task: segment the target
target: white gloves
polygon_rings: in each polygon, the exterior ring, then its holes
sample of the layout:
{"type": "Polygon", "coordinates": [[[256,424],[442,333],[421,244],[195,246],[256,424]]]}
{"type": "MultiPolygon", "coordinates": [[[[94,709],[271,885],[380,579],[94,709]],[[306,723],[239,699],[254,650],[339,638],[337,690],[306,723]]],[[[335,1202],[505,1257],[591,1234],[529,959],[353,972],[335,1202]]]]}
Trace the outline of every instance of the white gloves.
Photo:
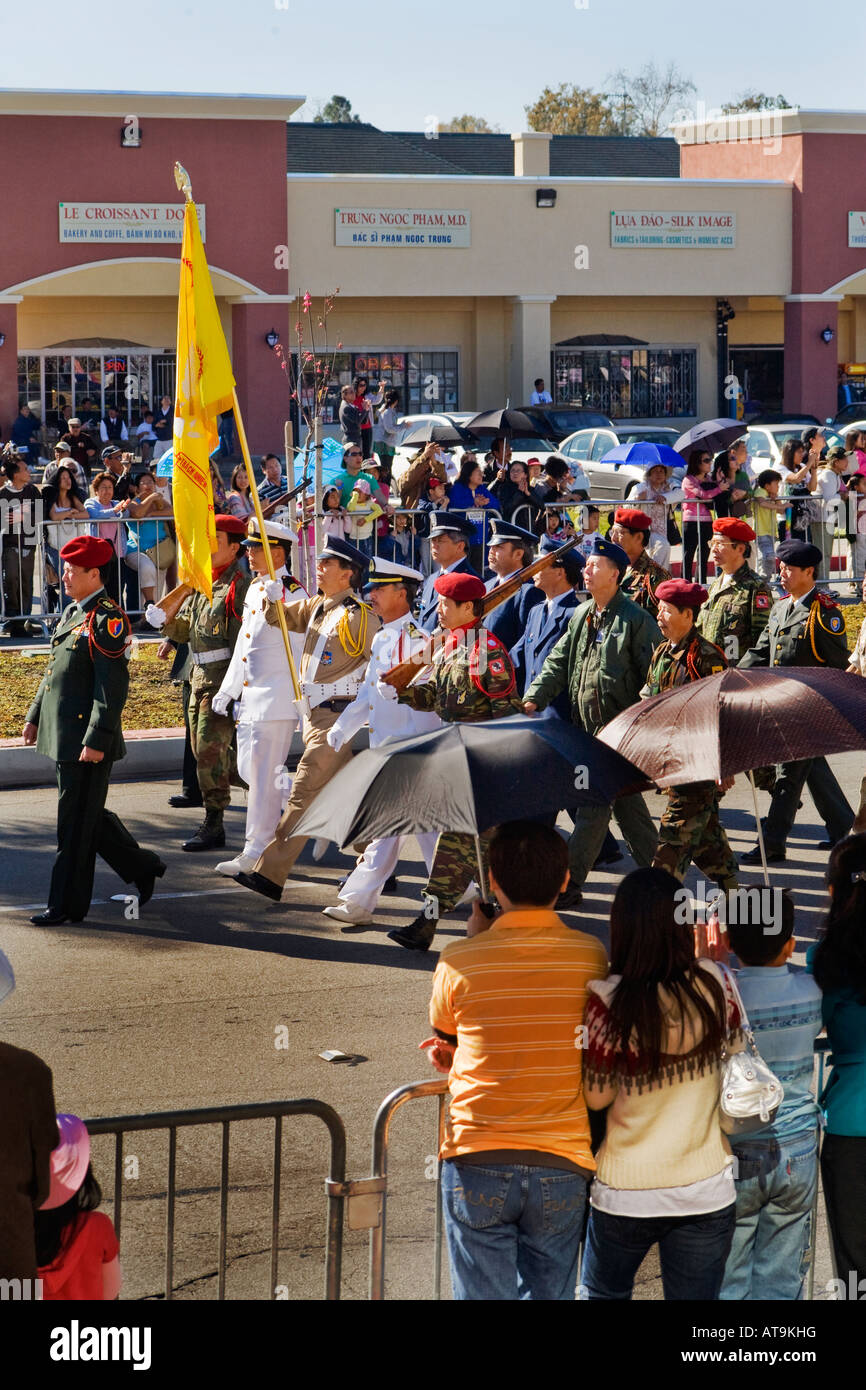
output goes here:
{"type": "Polygon", "coordinates": [[[396,701],[398,697],[396,689],[391,685],[379,679],[376,686],[377,692],[381,698],[392,701],[396,701]]]}
{"type": "Polygon", "coordinates": [[[145,618],[148,623],[155,628],[160,628],[167,622],[167,614],[159,607],[151,603],[147,605],[145,612],[145,618]]]}
{"type": "Polygon", "coordinates": [[[328,746],[334,751],[338,753],[343,746],[345,741],[345,737],[335,724],[326,732],[326,739],[328,746]]]}
{"type": "Polygon", "coordinates": [[[263,580],[265,595],[270,602],[276,602],[282,599],[283,593],[283,584],[281,579],[267,579],[263,580]]]}
{"type": "Polygon", "coordinates": [[[226,716],[232,703],[232,697],[230,694],[220,691],[211,699],[211,708],[214,713],[221,716],[226,716]]]}

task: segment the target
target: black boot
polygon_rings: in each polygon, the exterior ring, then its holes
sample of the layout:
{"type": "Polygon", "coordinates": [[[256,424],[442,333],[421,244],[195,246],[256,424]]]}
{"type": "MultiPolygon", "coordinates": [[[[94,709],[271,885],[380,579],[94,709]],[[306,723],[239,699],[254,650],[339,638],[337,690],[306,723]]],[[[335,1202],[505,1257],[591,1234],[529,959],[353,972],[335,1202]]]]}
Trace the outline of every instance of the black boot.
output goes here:
{"type": "Polygon", "coordinates": [[[191,808],[203,806],[203,801],[201,795],[197,790],[195,793],[183,791],[179,794],[173,795],[168,799],[168,804],[175,808],[191,808]]]}
{"type": "Polygon", "coordinates": [[[226,843],[223,825],[223,811],[219,809],[207,809],[205,820],[196,833],[190,840],[183,844],[182,849],[188,852],[198,852],[224,848],[226,843]]]}
{"type": "Polygon", "coordinates": [[[388,937],[407,949],[422,952],[429,950],[438,926],[438,918],[428,918],[423,912],[409,926],[388,932],[388,937]]]}

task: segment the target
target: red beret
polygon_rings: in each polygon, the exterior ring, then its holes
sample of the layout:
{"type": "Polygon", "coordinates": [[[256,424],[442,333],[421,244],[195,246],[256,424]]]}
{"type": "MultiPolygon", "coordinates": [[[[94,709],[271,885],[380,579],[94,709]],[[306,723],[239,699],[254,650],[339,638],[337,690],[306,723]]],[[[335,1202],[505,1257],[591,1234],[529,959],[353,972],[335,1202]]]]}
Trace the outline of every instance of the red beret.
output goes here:
{"type": "Polygon", "coordinates": [[[722,535],[732,541],[750,543],[756,539],[755,533],[751,527],[741,519],[733,517],[721,517],[713,521],[712,528],[713,533],[722,535]]]}
{"type": "Polygon", "coordinates": [[[225,514],[217,514],[215,518],[215,526],[217,531],[222,531],[232,536],[242,539],[246,538],[247,532],[247,520],[225,514]]]}
{"type": "Polygon", "coordinates": [[[82,534],[65,543],[59,552],[60,558],[72,565],[87,569],[99,569],[114,559],[115,553],[113,547],[105,540],[82,534]]]}
{"type": "Polygon", "coordinates": [[[707,590],[698,584],[690,583],[682,579],[669,579],[656,586],[655,593],[657,598],[678,608],[699,608],[708,598],[707,590]]]}
{"type": "Polygon", "coordinates": [[[452,572],[438,576],[434,583],[434,588],[437,593],[458,603],[470,602],[483,598],[486,593],[485,585],[482,580],[475,575],[461,572],[452,572]]]}
{"type": "Polygon", "coordinates": [[[652,519],[642,510],[634,508],[616,508],[614,522],[628,530],[637,532],[648,531],[652,529],[652,519]]]}

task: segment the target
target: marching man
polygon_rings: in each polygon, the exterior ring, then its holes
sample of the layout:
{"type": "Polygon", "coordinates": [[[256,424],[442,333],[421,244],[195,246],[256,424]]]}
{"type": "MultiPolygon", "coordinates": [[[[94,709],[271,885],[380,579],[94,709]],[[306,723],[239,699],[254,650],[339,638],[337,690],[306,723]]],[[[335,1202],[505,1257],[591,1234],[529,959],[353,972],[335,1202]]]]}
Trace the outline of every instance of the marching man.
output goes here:
{"type": "MultiPolygon", "coordinates": [[[[257,518],[249,517],[245,547],[254,578],[245,596],[240,633],[227,671],[211,706],[216,715],[229,715],[233,702],[240,702],[237,714],[237,767],[239,775],[249,788],[244,849],[233,859],[217,864],[216,871],[228,877],[252,869],[273,835],[288,796],[289,783],[285,765],[298,720],[294,710],[291,680],[281,631],[267,623],[265,616],[269,601],[265,587],[268,579],[264,548],[257,518]]],[[[287,606],[308,597],[305,589],[293,577],[287,563],[296,537],[288,527],[270,520],[263,522],[271,550],[276,578],[275,590],[287,606]]],[[[290,639],[297,670],[301,658],[302,639],[294,633],[290,639]]]]}
{"type": "MultiPolygon", "coordinates": [[[[363,594],[384,625],[373,639],[370,659],[358,694],[327,733],[327,744],[338,753],[366,722],[370,729],[369,745],[375,748],[389,739],[402,739],[440,727],[441,721],[436,714],[420,712],[382,696],[376,686],[385,673],[405,660],[428,635],[411,621],[411,608],[423,576],[418,570],[377,558],[373,560],[363,594]]],[[[358,925],[369,923],[385,885],[395,870],[405,836],[372,841],[340,891],[338,903],[323,909],[324,913],[337,921],[358,925]]],[[[437,834],[433,833],[417,835],[429,874],[433,862],[437,834]]]]}

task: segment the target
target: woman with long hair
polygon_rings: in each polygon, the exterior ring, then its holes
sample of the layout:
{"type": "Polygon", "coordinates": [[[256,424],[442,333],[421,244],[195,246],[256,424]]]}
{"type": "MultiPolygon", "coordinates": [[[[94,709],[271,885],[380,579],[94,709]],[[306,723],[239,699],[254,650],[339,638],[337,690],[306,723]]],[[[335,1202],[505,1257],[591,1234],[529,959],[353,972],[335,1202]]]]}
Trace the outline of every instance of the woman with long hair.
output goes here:
{"type": "Polygon", "coordinates": [[[544,508],[531,488],[528,467],[520,460],[512,459],[508,465],[507,476],[500,476],[504,470],[499,470],[495,481],[490,484],[489,491],[495,497],[502,517],[540,535],[544,527],[544,508]]]}
{"type": "Polygon", "coordinates": [[[584,1093],[590,1110],[608,1109],[606,1136],[596,1156],[597,1166],[581,1281],[583,1298],[629,1300],[637,1270],[650,1248],[658,1243],[665,1299],[717,1300],[735,1227],[735,1196],[730,1148],[719,1124],[719,1099],[722,1049],[741,1050],[740,1015],[727,976],[715,962],[695,958],[693,931],[680,882],[664,870],[648,868],[634,871],[621,882],[611,910],[611,972],[607,980],[591,982],[585,1014],[584,1093]]]}
{"type": "Polygon", "coordinates": [[[837,1277],[845,1283],[845,1295],[851,1297],[848,1280],[854,1270],[854,1284],[866,1274],[866,834],[857,834],[840,841],[831,853],[826,877],[831,901],[819,942],[807,953],[807,962],[823,995],[822,1013],[832,1054],[832,1073],[820,1099],[825,1111],[826,1123],[821,1156],[822,1181],[837,1277]]]}
{"type": "Polygon", "coordinates": [[[72,601],[62,587],[59,551],[66,542],[85,533],[89,518],[71,467],[62,463],[54,473],[50,483],[43,490],[43,506],[47,508],[50,523],[46,530],[45,556],[57,578],[57,584],[46,584],[46,595],[52,603],[52,609],[59,606],[62,612],[72,601]]]}
{"type": "Polygon", "coordinates": [[[250,494],[250,487],[245,463],[241,462],[233,468],[230,479],[230,489],[226,496],[226,502],[227,512],[243,519],[253,514],[254,508],[250,494]]]}
{"type": "Polygon", "coordinates": [[[689,456],[686,472],[682,481],[684,499],[682,507],[683,529],[683,576],[687,582],[691,582],[693,564],[696,552],[698,556],[697,581],[702,584],[706,583],[710,541],[712,533],[712,510],[709,504],[713,499],[728,493],[731,486],[729,479],[725,478],[715,484],[710,476],[713,460],[712,455],[705,449],[693,449],[689,456]]]}
{"type": "MultiPolygon", "coordinates": [[[[817,489],[817,463],[810,460],[808,445],[800,439],[793,438],[785,441],[782,447],[781,462],[777,467],[783,478],[781,492],[784,497],[805,497],[817,489]]],[[[810,541],[809,522],[809,508],[802,503],[794,502],[791,508],[790,539],[810,541]]],[[[785,520],[779,523],[779,541],[785,540],[785,520]]]]}
{"type": "MultiPolygon", "coordinates": [[[[457,479],[451,486],[448,508],[461,512],[482,508],[496,510],[496,500],[482,481],[482,470],[474,453],[468,452],[463,454],[457,479]]],[[[486,520],[473,522],[474,536],[470,546],[470,562],[480,575],[483,569],[486,520]]]]}

